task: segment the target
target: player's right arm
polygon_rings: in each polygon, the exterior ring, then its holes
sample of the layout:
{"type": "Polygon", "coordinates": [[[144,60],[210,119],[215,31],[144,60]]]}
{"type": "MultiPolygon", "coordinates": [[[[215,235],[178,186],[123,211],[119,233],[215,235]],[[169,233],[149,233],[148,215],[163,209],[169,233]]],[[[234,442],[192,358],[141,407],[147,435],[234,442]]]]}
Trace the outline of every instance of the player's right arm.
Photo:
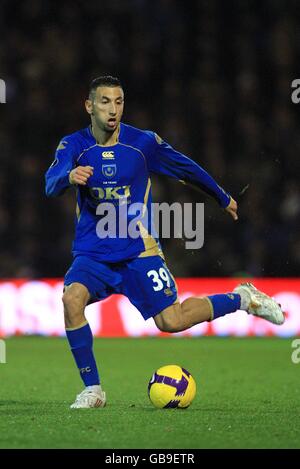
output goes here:
{"type": "Polygon", "coordinates": [[[89,166],[76,166],[76,161],[79,155],[79,152],[76,143],[71,138],[66,137],[59,144],[55,154],[55,159],[46,173],[45,177],[46,181],[46,196],[58,196],[62,194],[72,185],[85,185],[88,179],[93,173],[93,168],[89,166]]]}
{"type": "Polygon", "coordinates": [[[69,175],[69,182],[73,185],[86,185],[88,178],[93,175],[93,170],[94,168],[90,166],[78,166],[71,171],[69,175]]]}
{"type": "Polygon", "coordinates": [[[70,172],[72,171],[75,166],[78,155],[78,151],[76,143],[69,137],[64,137],[60,142],[56,150],[55,156],[54,160],[46,173],[45,177],[46,183],[46,196],[58,196],[64,193],[67,188],[71,186],[69,179],[70,172]]]}

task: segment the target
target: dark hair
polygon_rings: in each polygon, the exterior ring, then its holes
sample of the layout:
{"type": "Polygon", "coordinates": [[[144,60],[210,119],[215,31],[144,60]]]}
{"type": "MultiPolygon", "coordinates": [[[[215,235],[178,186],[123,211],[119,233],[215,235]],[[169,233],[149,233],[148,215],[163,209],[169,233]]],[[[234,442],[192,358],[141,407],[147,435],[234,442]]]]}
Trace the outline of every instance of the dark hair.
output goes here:
{"type": "Polygon", "coordinates": [[[89,88],[89,97],[90,99],[98,87],[104,86],[113,87],[122,87],[120,80],[116,77],[115,77],[108,75],[106,76],[101,76],[96,78],[91,81],[89,88]]]}

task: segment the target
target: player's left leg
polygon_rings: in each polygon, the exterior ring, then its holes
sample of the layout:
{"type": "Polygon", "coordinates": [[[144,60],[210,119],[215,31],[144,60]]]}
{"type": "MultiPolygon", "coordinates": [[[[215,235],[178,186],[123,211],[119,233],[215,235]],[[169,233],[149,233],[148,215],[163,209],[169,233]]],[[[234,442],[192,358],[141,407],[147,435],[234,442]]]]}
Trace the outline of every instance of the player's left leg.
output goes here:
{"type": "Polygon", "coordinates": [[[198,323],[211,320],[214,308],[212,303],[216,302],[218,310],[222,310],[223,314],[235,311],[240,307],[240,295],[218,295],[208,298],[192,298],[186,299],[181,305],[178,300],[177,285],[163,258],[159,256],[151,256],[143,258],[138,258],[127,262],[121,273],[123,277],[123,292],[141,313],[145,320],[151,317],[153,317],[159,330],[170,332],[178,332],[189,328],[198,323]]]}
{"type": "Polygon", "coordinates": [[[284,317],[280,307],[273,299],[258,290],[250,283],[238,285],[231,293],[211,295],[205,297],[194,297],[188,298],[179,304],[176,283],[164,260],[159,255],[129,260],[120,271],[123,280],[121,293],[127,296],[140,312],[145,320],[152,317],[160,330],[168,332],[179,332],[187,329],[201,322],[213,320],[238,310],[243,310],[249,313],[263,318],[277,325],[284,323],[284,317]]]}
{"type": "Polygon", "coordinates": [[[217,318],[236,311],[240,309],[279,325],[284,323],[284,316],[280,306],[272,298],[256,289],[251,283],[245,283],[236,287],[233,293],[220,294],[199,298],[195,297],[191,297],[185,300],[181,304],[177,302],[166,308],[161,312],[153,317],[158,328],[163,331],[170,332],[180,332],[204,321],[210,321],[217,318]]]}
{"type": "Polygon", "coordinates": [[[166,308],[161,312],[153,317],[156,325],[161,331],[168,332],[179,332],[187,329],[199,323],[206,321],[210,321],[212,317],[212,309],[208,299],[204,297],[202,298],[190,297],[181,303],[177,302],[166,308]]]}

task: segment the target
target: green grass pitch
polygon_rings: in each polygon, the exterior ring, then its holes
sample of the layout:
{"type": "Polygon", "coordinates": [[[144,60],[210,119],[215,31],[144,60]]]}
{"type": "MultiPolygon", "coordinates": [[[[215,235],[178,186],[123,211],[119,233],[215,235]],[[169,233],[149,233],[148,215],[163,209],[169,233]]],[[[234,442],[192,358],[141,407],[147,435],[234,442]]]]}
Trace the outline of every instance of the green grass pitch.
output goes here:
{"type": "Polygon", "coordinates": [[[95,339],[95,350],[104,388],[107,393],[108,405],[105,409],[70,410],[69,406],[82,386],[65,338],[21,337],[6,339],[7,364],[0,364],[0,448],[128,448],[296,448],[300,448],[300,364],[293,364],[291,360],[291,339],[265,338],[183,338],[95,339]],[[191,407],[185,410],[172,409],[164,410],[155,409],[148,399],[147,384],[156,368],[166,364],[180,364],[191,372],[197,383],[197,395],[191,407]]]}

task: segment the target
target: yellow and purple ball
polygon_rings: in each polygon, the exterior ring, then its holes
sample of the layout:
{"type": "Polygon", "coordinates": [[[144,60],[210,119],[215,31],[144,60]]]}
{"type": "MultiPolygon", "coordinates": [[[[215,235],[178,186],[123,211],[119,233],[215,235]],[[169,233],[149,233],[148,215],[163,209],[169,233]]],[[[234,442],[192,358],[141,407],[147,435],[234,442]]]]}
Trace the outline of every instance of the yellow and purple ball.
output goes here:
{"type": "Polygon", "coordinates": [[[153,374],[148,386],[148,393],[150,400],[155,407],[160,408],[187,408],[192,402],[196,393],[196,384],[191,374],[185,369],[177,365],[168,365],[160,368],[153,374]]]}

